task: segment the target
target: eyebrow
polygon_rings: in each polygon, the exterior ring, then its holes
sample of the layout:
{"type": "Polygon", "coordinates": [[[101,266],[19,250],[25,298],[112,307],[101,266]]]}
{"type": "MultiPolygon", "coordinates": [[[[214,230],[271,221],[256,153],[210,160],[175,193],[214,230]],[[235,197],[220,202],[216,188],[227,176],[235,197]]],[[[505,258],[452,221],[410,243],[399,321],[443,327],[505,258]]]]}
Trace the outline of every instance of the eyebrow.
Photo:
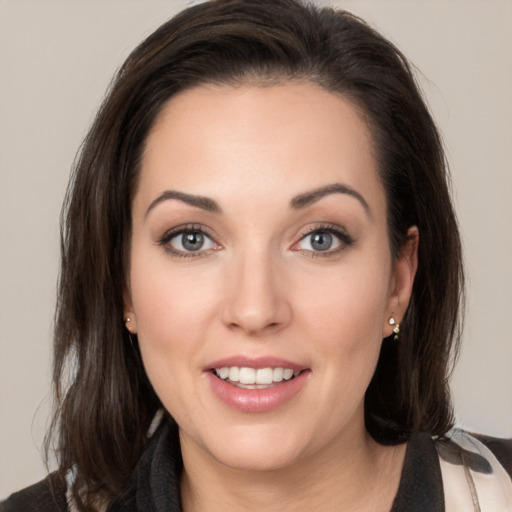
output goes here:
{"type": "MultiPolygon", "coordinates": [[[[333,183],[295,196],[290,202],[291,209],[302,209],[318,201],[327,195],[336,194],[345,194],[355,198],[359,201],[369,216],[371,216],[371,211],[367,202],[360,193],[348,186],[338,183],[333,183]]],[[[220,205],[214,200],[208,197],[189,194],[174,190],[166,190],[154,200],[150,204],[145,213],[145,217],[159,204],[165,201],[172,200],[177,200],[209,212],[216,213],[223,213],[220,205]]]]}
{"type": "Polygon", "coordinates": [[[214,200],[210,198],[202,196],[188,194],[186,193],[173,190],[166,190],[154,200],[150,204],[145,213],[145,217],[159,204],[165,201],[172,200],[177,200],[209,212],[216,213],[221,213],[222,210],[219,204],[214,200]]]}
{"type": "Polygon", "coordinates": [[[339,183],[334,183],[298,195],[293,198],[290,203],[291,208],[296,209],[302,209],[318,201],[327,195],[336,194],[346,194],[358,200],[365,210],[367,214],[371,217],[371,210],[368,203],[361,194],[349,186],[339,183]]]}

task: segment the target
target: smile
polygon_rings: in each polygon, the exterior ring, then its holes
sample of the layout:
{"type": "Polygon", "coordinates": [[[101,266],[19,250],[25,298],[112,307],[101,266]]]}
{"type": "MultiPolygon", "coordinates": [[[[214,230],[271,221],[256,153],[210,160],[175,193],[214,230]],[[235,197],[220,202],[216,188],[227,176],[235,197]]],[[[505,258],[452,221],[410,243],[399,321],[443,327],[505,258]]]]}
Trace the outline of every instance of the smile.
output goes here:
{"type": "Polygon", "coordinates": [[[247,389],[264,389],[284,381],[288,381],[299,375],[301,371],[282,367],[269,367],[257,369],[248,367],[229,366],[225,366],[220,368],[215,368],[214,373],[220,379],[237,387],[247,389]]]}
{"type": "Polygon", "coordinates": [[[280,408],[293,401],[308,384],[311,374],[311,369],[304,365],[278,358],[271,357],[249,358],[241,356],[233,356],[215,362],[209,366],[205,367],[203,374],[207,381],[210,389],[217,398],[231,409],[237,410],[243,413],[264,413],[280,408]]]}

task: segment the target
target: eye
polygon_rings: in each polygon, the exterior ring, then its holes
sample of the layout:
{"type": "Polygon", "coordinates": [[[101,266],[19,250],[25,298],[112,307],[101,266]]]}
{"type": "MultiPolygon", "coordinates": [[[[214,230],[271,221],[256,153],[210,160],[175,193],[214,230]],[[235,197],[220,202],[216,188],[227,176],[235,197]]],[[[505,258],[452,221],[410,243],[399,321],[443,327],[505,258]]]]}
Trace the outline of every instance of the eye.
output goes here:
{"type": "Polygon", "coordinates": [[[218,246],[204,233],[197,230],[186,230],[171,237],[168,243],[175,251],[185,252],[196,252],[215,248],[218,246]]]}
{"type": "Polygon", "coordinates": [[[322,251],[326,251],[332,249],[335,244],[339,242],[334,235],[328,232],[324,231],[318,231],[306,236],[303,240],[305,246],[302,248],[309,250],[322,251]]]}
{"type": "Polygon", "coordinates": [[[317,228],[307,233],[292,247],[293,250],[300,251],[305,251],[313,253],[325,253],[325,255],[336,253],[351,245],[353,243],[353,239],[345,232],[338,228],[328,227],[323,227],[321,228],[317,228]]]}
{"type": "Polygon", "coordinates": [[[308,234],[298,242],[297,247],[300,250],[304,250],[322,252],[334,249],[340,246],[341,242],[337,236],[332,233],[325,230],[318,230],[308,234]]]}
{"type": "Polygon", "coordinates": [[[160,242],[167,250],[179,256],[191,256],[196,255],[198,256],[209,250],[220,248],[205,232],[197,228],[182,228],[168,233],[164,236],[160,242]]]}

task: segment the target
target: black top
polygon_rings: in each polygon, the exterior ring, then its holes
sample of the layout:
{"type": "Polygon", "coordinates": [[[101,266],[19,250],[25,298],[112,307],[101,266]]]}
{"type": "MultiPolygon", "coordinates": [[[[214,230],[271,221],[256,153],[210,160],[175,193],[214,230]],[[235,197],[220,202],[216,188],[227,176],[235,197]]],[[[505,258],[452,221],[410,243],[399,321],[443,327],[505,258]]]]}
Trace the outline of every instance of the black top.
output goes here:
{"type": "MultiPolygon", "coordinates": [[[[153,436],[147,448],[136,467],[131,480],[122,496],[108,508],[108,512],[182,512],[179,485],[179,479],[182,468],[182,461],[177,430],[164,422],[153,436]]],[[[442,478],[437,450],[429,434],[425,433],[415,433],[407,444],[405,460],[398,491],[391,512],[445,512],[442,478]]],[[[46,479],[11,496],[0,505],[1,512],[68,512],[65,483],[60,481],[53,472],[46,479]]]]}

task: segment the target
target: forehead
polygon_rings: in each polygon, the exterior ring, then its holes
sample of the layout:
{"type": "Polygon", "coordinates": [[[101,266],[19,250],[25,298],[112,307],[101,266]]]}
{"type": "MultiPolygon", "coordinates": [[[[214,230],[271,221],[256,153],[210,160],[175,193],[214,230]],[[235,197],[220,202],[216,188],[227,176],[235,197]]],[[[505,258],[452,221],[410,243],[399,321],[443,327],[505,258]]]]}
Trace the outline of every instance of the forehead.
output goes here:
{"type": "Polygon", "coordinates": [[[146,200],[168,188],[215,197],[220,200],[234,200],[249,190],[253,199],[260,198],[266,201],[271,197],[286,199],[304,191],[331,183],[340,182],[357,190],[383,207],[384,193],[379,179],[369,130],[357,108],[351,101],[337,94],[328,92],[317,85],[305,83],[287,83],[268,87],[248,86],[202,86],[185,91],[169,100],[158,116],[146,141],[138,193],[147,196],[146,200]]]}

